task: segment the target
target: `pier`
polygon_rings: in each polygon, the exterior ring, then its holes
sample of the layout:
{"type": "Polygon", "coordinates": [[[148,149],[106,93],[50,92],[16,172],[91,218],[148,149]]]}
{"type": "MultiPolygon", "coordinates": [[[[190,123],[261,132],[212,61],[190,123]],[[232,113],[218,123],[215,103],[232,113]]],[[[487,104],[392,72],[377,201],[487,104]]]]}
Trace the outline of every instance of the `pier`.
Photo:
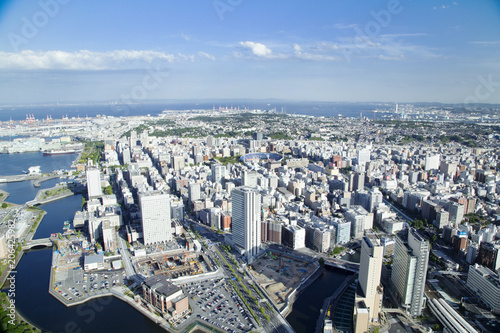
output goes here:
{"type": "Polygon", "coordinates": [[[19,174],[21,175],[16,175],[0,176],[0,183],[20,182],[28,180],[35,180],[34,185],[36,187],[40,186],[41,182],[55,178],[60,177],[60,175],[48,174],[50,175],[44,174],[46,175],[39,175],[19,174]]]}

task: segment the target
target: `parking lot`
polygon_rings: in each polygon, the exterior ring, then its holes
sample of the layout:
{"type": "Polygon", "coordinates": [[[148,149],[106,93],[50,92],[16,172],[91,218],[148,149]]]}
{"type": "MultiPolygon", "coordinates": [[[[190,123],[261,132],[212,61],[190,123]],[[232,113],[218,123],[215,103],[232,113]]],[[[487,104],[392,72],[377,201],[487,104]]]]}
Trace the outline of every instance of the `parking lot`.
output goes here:
{"type": "Polygon", "coordinates": [[[123,284],[125,277],[125,270],[98,272],[92,272],[86,273],[80,268],[76,269],[68,269],[56,271],[54,284],[54,290],[67,300],[69,303],[73,302],[82,301],[87,297],[105,294],[108,293],[110,288],[123,284]]]}
{"type": "MultiPolygon", "coordinates": [[[[183,288],[190,299],[190,304],[193,310],[192,316],[199,320],[204,321],[222,330],[229,332],[239,332],[251,330],[254,326],[250,319],[250,315],[236,294],[224,280],[219,278],[219,279],[190,283],[183,286],[183,288]]],[[[174,326],[176,328],[181,326],[184,321],[183,321],[174,326]]]]}

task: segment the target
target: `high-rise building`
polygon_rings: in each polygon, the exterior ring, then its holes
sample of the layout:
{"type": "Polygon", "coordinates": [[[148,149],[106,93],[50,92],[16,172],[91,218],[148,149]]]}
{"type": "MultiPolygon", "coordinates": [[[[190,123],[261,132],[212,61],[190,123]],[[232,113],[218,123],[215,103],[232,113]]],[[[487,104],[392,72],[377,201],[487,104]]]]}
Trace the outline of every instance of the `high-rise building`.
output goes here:
{"type": "Polygon", "coordinates": [[[222,183],[223,179],[224,181],[226,171],[226,167],[224,165],[220,164],[212,164],[211,169],[211,171],[212,181],[216,183],[222,183]]]}
{"type": "Polygon", "coordinates": [[[370,158],[371,152],[369,148],[364,148],[366,149],[360,149],[358,152],[357,156],[358,164],[364,168],[366,163],[370,162],[370,158]]]}
{"type": "Polygon", "coordinates": [[[152,191],[148,192],[143,192],[139,193],[139,200],[141,212],[144,241],[144,245],[166,242],[172,240],[171,216],[169,195],[160,191],[152,191]]]}
{"type": "Polygon", "coordinates": [[[427,156],[425,158],[425,163],[424,167],[425,171],[439,169],[440,165],[440,154],[435,154],[437,155],[427,156]]]}
{"type": "Polygon", "coordinates": [[[190,185],[189,183],[188,193],[190,202],[192,202],[200,199],[201,197],[201,187],[200,183],[191,183],[190,185]]]}
{"type": "Polygon", "coordinates": [[[98,167],[88,166],[87,167],[86,173],[87,187],[88,197],[89,199],[96,198],[102,196],[102,192],[100,176],[100,172],[98,167]]]}
{"type": "Polygon", "coordinates": [[[257,186],[257,181],[258,173],[255,171],[249,171],[245,170],[242,174],[242,185],[244,186],[248,186],[253,187],[257,186]]]}
{"type": "Polygon", "coordinates": [[[416,229],[412,228],[398,232],[395,245],[391,280],[398,299],[411,316],[421,316],[425,303],[424,291],[430,250],[430,245],[416,229]]]}
{"type": "Polygon", "coordinates": [[[375,208],[379,207],[382,204],[383,200],[383,196],[382,194],[377,187],[373,187],[368,193],[368,207],[367,211],[373,213],[375,208]]]}
{"type": "Polygon", "coordinates": [[[367,235],[362,238],[361,245],[360,267],[358,281],[358,287],[356,292],[354,314],[355,332],[368,332],[369,323],[374,322],[378,322],[378,316],[381,306],[383,291],[380,281],[382,268],[384,247],[381,244],[380,240],[376,234],[372,232],[367,232],[367,235]],[[363,314],[358,317],[358,313],[363,314]],[[368,316],[365,315],[368,310],[368,316]]]}
{"type": "Polygon", "coordinates": [[[251,262],[254,256],[257,255],[260,249],[261,241],[261,196],[256,188],[245,186],[244,186],[233,189],[232,194],[232,226],[233,240],[234,244],[238,246],[244,250],[248,262],[251,262]]]}

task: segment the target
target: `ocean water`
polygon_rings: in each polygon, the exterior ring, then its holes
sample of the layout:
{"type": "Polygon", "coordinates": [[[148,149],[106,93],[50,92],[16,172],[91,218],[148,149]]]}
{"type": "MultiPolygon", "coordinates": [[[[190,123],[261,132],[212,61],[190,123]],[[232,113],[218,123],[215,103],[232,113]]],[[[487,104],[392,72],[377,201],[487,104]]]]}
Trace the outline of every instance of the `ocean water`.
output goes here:
{"type": "Polygon", "coordinates": [[[25,120],[27,115],[32,115],[37,119],[45,119],[50,115],[54,121],[63,117],[74,118],[94,117],[98,115],[115,116],[156,115],[165,110],[186,110],[201,109],[206,110],[224,108],[235,108],[246,109],[275,110],[279,113],[295,114],[330,117],[336,117],[340,114],[345,117],[358,117],[362,115],[371,118],[380,118],[381,114],[374,114],[372,110],[383,110],[392,111],[396,107],[392,104],[382,103],[348,103],[326,102],[282,102],[270,101],[269,103],[252,101],[237,101],[223,102],[208,102],[192,103],[184,102],[178,103],[170,102],[126,105],[106,104],[44,105],[22,106],[0,106],[0,121],[19,120],[25,120]]]}

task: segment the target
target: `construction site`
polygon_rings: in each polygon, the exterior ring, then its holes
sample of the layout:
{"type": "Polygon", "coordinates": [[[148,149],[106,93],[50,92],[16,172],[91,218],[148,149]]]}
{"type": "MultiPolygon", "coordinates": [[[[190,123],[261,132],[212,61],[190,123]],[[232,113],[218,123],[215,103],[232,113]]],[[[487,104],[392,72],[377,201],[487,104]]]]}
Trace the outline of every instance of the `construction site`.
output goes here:
{"type": "Polygon", "coordinates": [[[185,276],[190,276],[205,273],[212,270],[209,261],[204,254],[200,254],[193,252],[186,252],[180,252],[164,254],[165,253],[152,254],[140,259],[135,262],[136,267],[138,267],[140,272],[146,277],[148,277],[160,274],[173,279],[185,276]]]}
{"type": "Polygon", "coordinates": [[[289,294],[299,286],[303,280],[307,279],[315,270],[316,266],[309,261],[301,259],[291,254],[270,251],[268,250],[250,265],[250,272],[259,284],[267,293],[280,310],[286,305],[286,300],[289,294]]]}

